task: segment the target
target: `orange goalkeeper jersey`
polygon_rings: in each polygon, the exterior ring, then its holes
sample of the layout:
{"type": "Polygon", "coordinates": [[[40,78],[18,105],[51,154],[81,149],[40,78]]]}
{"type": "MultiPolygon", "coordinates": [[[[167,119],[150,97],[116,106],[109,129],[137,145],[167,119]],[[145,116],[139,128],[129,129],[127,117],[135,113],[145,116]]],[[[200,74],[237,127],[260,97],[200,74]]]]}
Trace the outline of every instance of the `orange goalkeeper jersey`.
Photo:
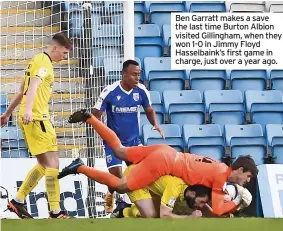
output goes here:
{"type": "Polygon", "coordinates": [[[226,164],[218,162],[214,160],[207,157],[191,154],[177,152],[174,161],[174,165],[172,175],[182,178],[186,183],[191,185],[200,184],[204,185],[208,187],[212,188],[212,209],[215,214],[220,215],[233,212],[237,209],[237,205],[232,201],[224,202],[224,192],[225,185],[228,180],[230,174],[232,170],[226,164]]]}

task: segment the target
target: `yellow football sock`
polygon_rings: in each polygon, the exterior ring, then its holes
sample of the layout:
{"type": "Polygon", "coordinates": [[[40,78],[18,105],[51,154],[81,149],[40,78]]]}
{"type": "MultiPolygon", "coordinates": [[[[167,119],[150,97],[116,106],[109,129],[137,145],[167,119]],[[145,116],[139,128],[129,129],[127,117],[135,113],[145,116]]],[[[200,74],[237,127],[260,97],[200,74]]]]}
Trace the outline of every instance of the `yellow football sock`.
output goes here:
{"type": "Polygon", "coordinates": [[[130,209],[131,211],[131,216],[129,217],[136,218],[140,216],[140,213],[136,205],[134,204],[132,204],[130,209]]]}
{"type": "Polygon", "coordinates": [[[26,197],[34,188],[38,183],[38,182],[45,174],[45,168],[43,167],[39,164],[37,164],[29,171],[25,179],[20,187],[16,196],[16,199],[20,199],[20,200],[24,201],[26,197]]]}
{"type": "Polygon", "coordinates": [[[60,203],[59,205],[60,199],[60,189],[58,177],[59,171],[58,169],[50,168],[46,168],[45,175],[45,183],[46,191],[48,196],[48,200],[50,207],[50,211],[60,211],[60,203]]]}
{"type": "Polygon", "coordinates": [[[123,211],[123,215],[126,219],[127,218],[131,217],[131,208],[124,208],[123,211]]]}

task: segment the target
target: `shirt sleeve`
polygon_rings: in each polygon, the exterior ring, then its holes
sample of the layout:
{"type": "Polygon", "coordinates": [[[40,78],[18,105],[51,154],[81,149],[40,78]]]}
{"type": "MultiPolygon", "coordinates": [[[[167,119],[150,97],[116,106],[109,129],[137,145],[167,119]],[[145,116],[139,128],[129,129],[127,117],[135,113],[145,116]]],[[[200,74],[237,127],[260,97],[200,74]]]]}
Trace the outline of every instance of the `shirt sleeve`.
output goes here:
{"type": "Polygon", "coordinates": [[[141,84],[140,86],[141,92],[140,90],[142,97],[142,106],[145,108],[150,107],[152,104],[150,97],[150,93],[149,92],[144,85],[141,84]]]}
{"type": "Polygon", "coordinates": [[[26,69],[26,72],[29,72],[30,77],[33,78],[35,77],[41,79],[39,80],[44,80],[48,75],[48,67],[47,62],[44,57],[42,61],[41,59],[43,58],[36,56],[35,56],[33,60],[30,62],[29,63],[26,69]]]}
{"type": "Polygon", "coordinates": [[[236,211],[237,209],[237,205],[232,201],[225,202],[224,199],[224,190],[226,183],[226,175],[224,174],[219,174],[216,178],[213,185],[212,192],[212,209],[214,214],[219,215],[219,216],[227,213],[231,213],[236,211]]]}
{"type": "Polygon", "coordinates": [[[181,188],[182,188],[180,184],[173,181],[171,181],[171,182],[167,184],[162,196],[161,200],[161,204],[171,209],[173,209],[176,201],[180,196],[181,192],[181,188]]]}
{"type": "Polygon", "coordinates": [[[94,107],[96,109],[104,112],[106,110],[108,101],[109,101],[110,96],[110,92],[109,87],[105,87],[107,88],[104,88],[99,97],[99,98],[96,103],[94,107]]]}

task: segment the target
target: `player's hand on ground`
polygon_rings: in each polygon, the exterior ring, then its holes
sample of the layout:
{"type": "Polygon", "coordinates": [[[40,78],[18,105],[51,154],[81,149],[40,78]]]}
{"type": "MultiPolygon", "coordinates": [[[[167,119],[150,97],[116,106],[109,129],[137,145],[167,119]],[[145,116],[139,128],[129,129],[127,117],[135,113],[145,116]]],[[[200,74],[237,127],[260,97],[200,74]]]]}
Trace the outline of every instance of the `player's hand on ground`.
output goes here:
{"type": "Polygon", "coordinates": [[[165,139],[165,135],[163,131],[160,127],[156,125],[157,126],[155,126],[151,129],[158,131],[163,139],[165,139]]]}
{"type": "Polygon", "coordinates": [[[219,217],[226,218],[233,218],[235,216],[231,213],[227,213],[229,214],[225,214],[219,217]]]}
{"type": "Polygon", "coordinates": [[[23,124],[27,125],[28,124],[33,120],[32,115],[32,111],[26,110],[24,113],[22,120],[23,118],[23,124]]]}
{"type": "Polygon", "coordinates": [[[200,210],[196,210],[193,212],[192,213],[191,217],[196,218],[202,217],[202,212],[200,210]]]}
{"type": "Polygon", "coordinates": [[[9,115],[8,117],[5,113],[1,115],[0,114],[0,119],[1,127],[3,127],[7,124],[9,120],[9,115]]]}

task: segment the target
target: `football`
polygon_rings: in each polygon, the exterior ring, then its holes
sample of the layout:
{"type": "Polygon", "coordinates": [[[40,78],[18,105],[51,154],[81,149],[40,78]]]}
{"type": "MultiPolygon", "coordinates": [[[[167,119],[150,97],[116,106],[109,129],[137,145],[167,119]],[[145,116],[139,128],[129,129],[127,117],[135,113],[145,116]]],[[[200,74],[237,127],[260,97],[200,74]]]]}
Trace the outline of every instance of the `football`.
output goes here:
{"type": "Polygon", "coordinates": [[[225,194],[229,195],[231,197],[230,200],[232,200],[236,198],[237,194],[237,189],[235,185],[231,183],[227,183],[227,184],[225,188],[225,194]]]}

